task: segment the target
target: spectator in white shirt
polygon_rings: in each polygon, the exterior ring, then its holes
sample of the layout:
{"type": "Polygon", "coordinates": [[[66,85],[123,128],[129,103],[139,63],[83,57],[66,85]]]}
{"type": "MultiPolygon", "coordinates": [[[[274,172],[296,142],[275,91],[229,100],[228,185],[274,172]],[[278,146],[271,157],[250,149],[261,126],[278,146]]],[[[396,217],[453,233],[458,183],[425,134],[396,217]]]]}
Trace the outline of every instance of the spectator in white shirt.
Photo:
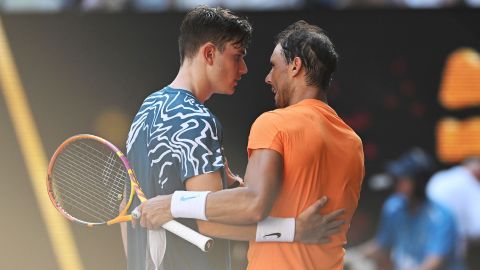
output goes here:
{"type": "Polygon", "coordinates": [[[436,173],[429,182],[427,189],[427,196],[431,199],[447,207],[454,215],[456,219],[460,236],[459,249],[464,257],[469,254],[468,262],[470,269],[480,269],[479,261],[480,254],[473,254],[473,251],[478,249],[480,237],[480,157],[473,157],[465,160],[461,165],[436,173]]]}

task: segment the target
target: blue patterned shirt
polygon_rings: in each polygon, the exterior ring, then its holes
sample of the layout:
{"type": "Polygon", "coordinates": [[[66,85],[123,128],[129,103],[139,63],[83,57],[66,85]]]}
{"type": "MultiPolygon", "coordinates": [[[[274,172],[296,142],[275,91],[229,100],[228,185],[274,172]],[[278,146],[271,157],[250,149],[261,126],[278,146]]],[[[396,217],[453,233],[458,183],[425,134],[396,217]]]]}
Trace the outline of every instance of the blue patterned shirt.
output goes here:
{"type": "MultiPolygon", "coordinates": [[[[185,190],[185,181],[194,176],[216,171],[224,168],[222,150],[222,128],[217,118],[188,91],[166,87],[146,98],[135,117],[131,126],[127,142],[127,156],[147,197],[151,198],[160,195],[170,194],[177,190],[185,190]]],[[[163,263],[164,270],[177,269],[225,269],[225,247],[220,240],[216,240],[214,250],[207,255],[191,244],[167,231],[167,248],[163,263]],[[217,260],[211,258],[216,256],[217,260]]],[[[149,269],[149,254],[146,231],[140,228],[133,229],[128,225],[128,269],[136,270],[149,269]]],[[[191,228],[197,229],[195,221],[189,220],[180,221],[191,228]]],[[[140,203],[136,199],[131,209],[140,203]]]]}

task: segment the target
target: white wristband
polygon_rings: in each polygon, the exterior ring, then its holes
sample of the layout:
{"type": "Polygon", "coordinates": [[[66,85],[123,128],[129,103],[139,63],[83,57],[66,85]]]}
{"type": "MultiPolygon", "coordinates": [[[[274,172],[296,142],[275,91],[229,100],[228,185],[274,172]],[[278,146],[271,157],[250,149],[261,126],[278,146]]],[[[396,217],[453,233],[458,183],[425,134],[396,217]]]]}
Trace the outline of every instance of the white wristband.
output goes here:
{"type": "Polygon", "coordinates": [[[267,217],[267,218],[257,223],[256,242],[293,242],[295,234],[295,218],[279,218],[267,217]]]}
{"type": "Polygon", "coordinates": [[[207,196],[210,191],[203,191],[199,192],[193,191],[174,191],[171,201],[171,208],[170,206],[171,213],[174,218],[190,218],[203,220],[207,220],[206,213],[205,214],[206,200],[207,196]]]}

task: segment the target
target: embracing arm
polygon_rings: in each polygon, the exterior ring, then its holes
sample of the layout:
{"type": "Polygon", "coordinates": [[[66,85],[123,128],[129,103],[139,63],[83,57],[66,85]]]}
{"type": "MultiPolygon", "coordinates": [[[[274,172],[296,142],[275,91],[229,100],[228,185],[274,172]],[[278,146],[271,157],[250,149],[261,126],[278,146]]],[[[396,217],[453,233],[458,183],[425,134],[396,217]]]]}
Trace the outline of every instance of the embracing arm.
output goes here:
{"type": "MultiPolygon", "coordinates": [[[[246,187],[242,187],[209,193],[206,202],[205,211],[208,221],[225,224],[242,225],[252,225],[250,226],[242,226],[242,230],[248,230],[244,227],[249,227],[250,235],[249,240],[255,240],[256,223],[265,219],[270,212],[282,183],[283,174],[283,159],[281,155],[274,150],[266,149],[257,149],[252,152],[247,167],[245,178],[246,187]]],[[[324,243],[330,235],[339,231],[340,227],[345,221],[335,220],[344,213],[343,209],[335,211],[323,216],[319,214],[320,210],[327,202],[327,198],[323,197],[308,208],[297,217],[295,221],[295,241],[300,241],[308,243],[316,243],[320,242],[324,243]]],[[[230,231],[231,226],[220,227],[218,223],[218,230],[224,229],[230,231]]],[[[187,181],[187,190],[202,190],[195,187],[190,187],[187,181]]]]}
{"type": "MultiPolygon", "coordinates": [[[[295,219],[295,242],[323,244],[331,242],[330,236],[339,232],[344,221],[336,219],[344,213],[342,209],[323,216],[319,214],[320,209],[326,205],[327,201],[327,197],[322,197],[322,198],[310,206],[295,219]]],[[[231,225],[218,223],[207,221],[197,220],[199,231],[203,234],[219,238],[242,241],[251,241],[256,240],[256,232],[257,228],[256,224],[252,225],[231,225]]]]}
{"type": "MultiPolygon", "coordinates": [[[[256,222],[263,219],[268,213],[270,209],[281,181],[282,160],[280,155],[270,150],[258,150],[253,153],[248,163],[246,175],[247,180],[253,178],[254,173],[260,177],[246,183],[249,186],[223,190],[220,171],[195,176],[187,180],[185,188],[189,191],[213,191],[208,195],[205,207],[208,221],[197,220],[200,232],[211,236],[227,238],[237,240],[255,240],[256,222]],[[247,225],[249,226],[235,226],[227,224],[247,225]]],[[[172,219],[170,208],[171,195],[158,196],[141,205],[142,216],[140,222],[143,227],[154,228],[172,219]]]]}
{"type": "MultiPolygon", "coordinates": [[[[283,164],[282,157],[276,151],[265,149],[260,149],[253,152],[249,160],[245,177],[247,186],[231,189],[222,190],[222,183],[220,171],[194,176],[187,180],[185,188],[189,191],[215,191],[208,194],[205,207],[205,213],[208,220],[214,222],[239,225],[254,224],[267,216],[272,206],[281,182],[283,164]]],[[[149,228],[155,228],[172,219],[171,210],[171,195],[153,197],[140,205],[141,216],[140,223],[143,226],[149,228]]]]}
{"type": "MultiPolygon", "coordinates": [[[[256,223],[266,217],[270,211],[281,184],[282,172],[282,158],[275,150],[262,149],[253,151],[249,161],[246,174],[246,187],[242,187],[223,191],[220,171],[200,175],[190,178],[186,183],[187,191],[214,191],[208,195],[206,205],[206,216],[210,222],[197,220],[200,232],[212,236],[236,240],[254,240],[256,233],[256,223]],[[235,226],[231,224],[242,225],[246,226],[235,226]]],[[[338,210],[324,216],[319,214],[319,209],[325,205],[327,198],[322,198],[302,213],[296,220],[295,241],[322,243],[328,242],[328,236],[337,232],[344,221],[336,220],[345,210],[338,210]]],[[[141,217],[140,224],[144,227],[151,228],[157,228],[162,224],[172,219],[170,208],[172,194],[153,198],[140,205],[141,217]]]]}
{"type": "Polygon", "coordinates": [[[273,150],[265,149],[253,150],[253,152],[248,163],[245,178],[246,186],[217,192],[210,193],[207,198],[206,207],[206,215],[209,221],[218,222],[228,224],[254,224],[268,216],[282,183],[283,161],[282,156],[273,150]]]}

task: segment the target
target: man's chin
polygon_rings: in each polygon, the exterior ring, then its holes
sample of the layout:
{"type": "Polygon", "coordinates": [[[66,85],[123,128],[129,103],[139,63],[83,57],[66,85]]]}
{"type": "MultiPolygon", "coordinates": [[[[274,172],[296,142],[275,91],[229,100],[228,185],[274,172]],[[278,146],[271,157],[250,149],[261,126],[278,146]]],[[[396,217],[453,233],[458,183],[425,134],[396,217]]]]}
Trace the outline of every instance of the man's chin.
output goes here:
{"type": "Polygon", "coordinates": [[[236,89],[234,88],[232,88],[224,92],[225,94],[229,95],[233,95],[236,91],[236,89]]]}
{"type": "Polygon", "coordinates": [[[233,95],[234,94],[236,90],[233,88],[234,89],[223,90],[219,90],[215,91],[215,94],[229,95],[233,95]]]}

